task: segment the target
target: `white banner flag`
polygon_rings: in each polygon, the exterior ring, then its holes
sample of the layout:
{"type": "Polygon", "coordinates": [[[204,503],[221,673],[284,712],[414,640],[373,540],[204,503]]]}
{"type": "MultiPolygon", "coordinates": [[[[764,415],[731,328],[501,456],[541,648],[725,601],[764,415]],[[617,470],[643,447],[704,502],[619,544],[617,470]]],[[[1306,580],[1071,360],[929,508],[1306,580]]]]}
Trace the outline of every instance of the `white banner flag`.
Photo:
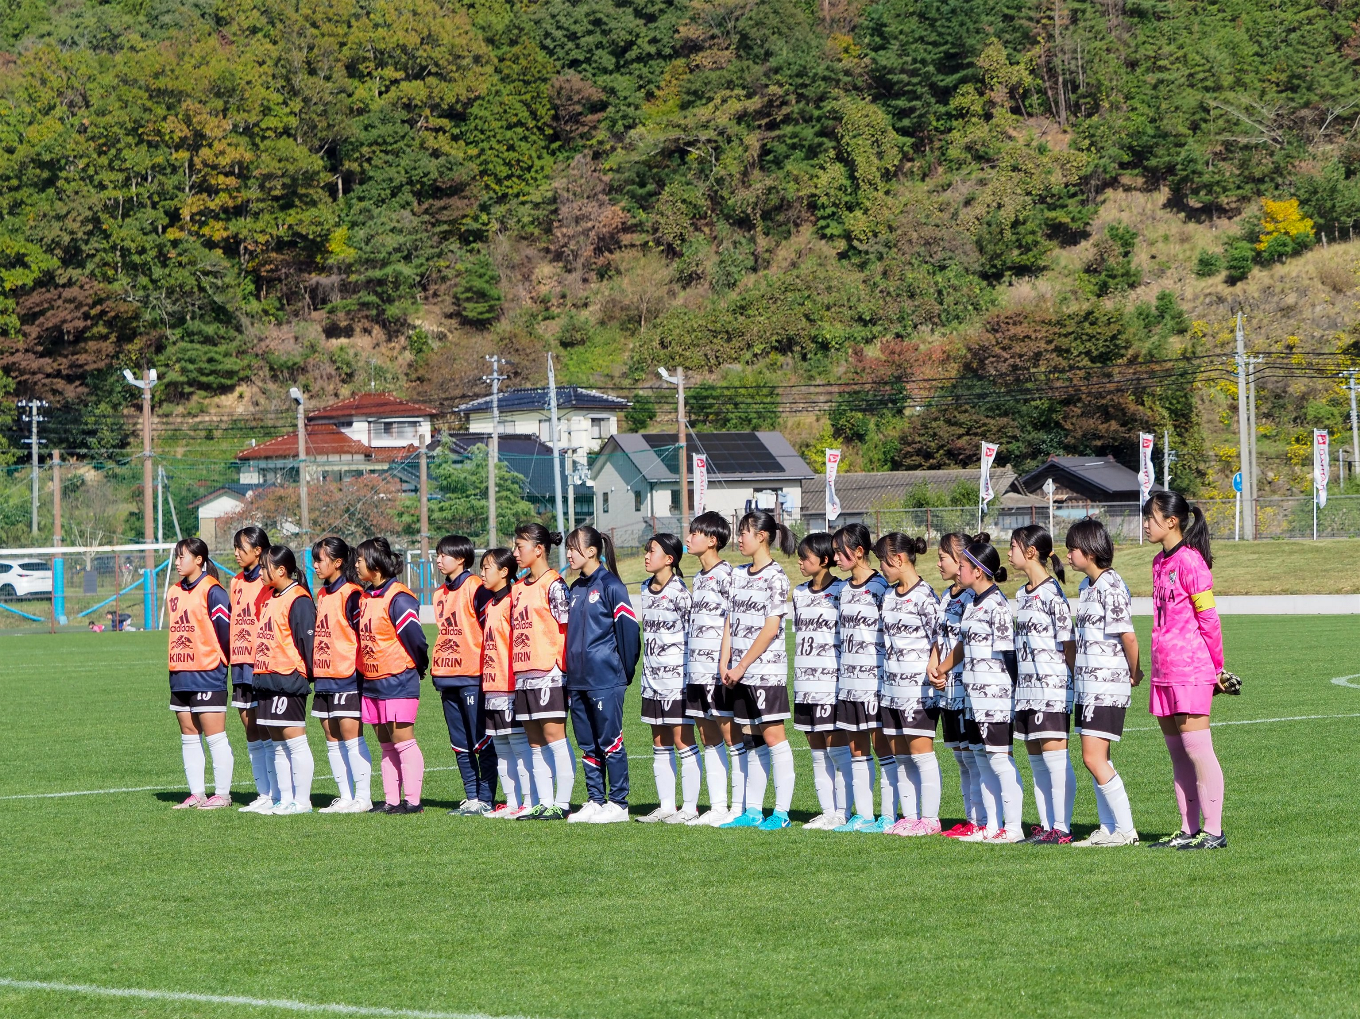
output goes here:
{"type": "Polygon", "coordinates": [[[1327,431],[1322,429],[1314,429],[1314,471],[1315,493],[1318,507],[1325,507],[1327,500],[1327,487],[1329,480],[1330,465],[1329,456],[1329,436],[1327,431]]]}
{"type": "Polygon", "coordinates": [[[990,479],[990,470],[999,448],[997,444],[983,441],[981,445],[981,462],[979,492],[980,513],[985,514],[989,504],[995,496],[990,479]]]}
{"type": "Polygon", "coordinates": [[[825,518],[828,526],[839,517],[841,510],[841,505],[835,491],[835,479],[841,454],[840,449],[825,449],[825,470],[826,480],[825,503],[825,518]]]}
{"type": "Polygon", "coordinates": [[[695,454],[693,458],[693,475],[694,513],[695,517],[705,511],[707,489],[708,485],[706,456],[695,454]]]}
{"type": "Polygon", "coordinates": [[[1152,458],[1154,442],[1154,434],[1140,433],[1139,439],[1140,453],[1139,463],[1140,503],[1147,503],[1155,478],[1152,458]]]}

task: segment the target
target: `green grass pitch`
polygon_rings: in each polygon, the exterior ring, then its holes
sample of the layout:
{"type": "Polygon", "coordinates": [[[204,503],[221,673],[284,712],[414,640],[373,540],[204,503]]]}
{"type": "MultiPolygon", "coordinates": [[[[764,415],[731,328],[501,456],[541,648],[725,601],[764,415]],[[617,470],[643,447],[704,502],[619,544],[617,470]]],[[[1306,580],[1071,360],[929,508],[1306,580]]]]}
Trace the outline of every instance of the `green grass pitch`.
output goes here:
{"type": "MultiPolygon", "coordinates": [[[[430,773],[423,816],[311,816],[282,818],[169,810],[184,793],[176,727],[167,709],[162,634],[78,634],[0,639],[0,978],[446,1013],[611,1019],[615,1017],[1001,1015],[1340,1015],[1360,1012],[1360,890],[1355,833],[1360,691],[1330,681],[1360,671],[1354,617],[1226,618],[1228,666],[1245,678],[1244,695],[1215,704],[1218,724],[1214,738],[1227,776],[1226,853],[965,846],[943,840],[639,826],[520,825],[446,816],[462,793],[455,769],[430,773]],[[150,787],[159,789],[58,798],[20,798],[31,794],[150,787]]],[[[0,985],[0,1016],[283,1016],[288,1011],[216,1002],[117,998],[0,985]]],[[[1139,690],[1116,758],[1144,838],[1171,832],[1177,823],[1167,754],[1139,690]]],[[[628,713],[635,813],[656,799],[634,684],[628,713]]],[[[430,768],[454,764],[429,684],[417,729],[430,768]]],[[[795,820],[805,820],[816,807],[805,751],[800,751],[795,820]]],[[[240,724],[231,718],[239,800],[245,802],[249,771],[240,724]]],[[[313,722],[318,806],[333,794],[320,733],[313,722]]],[[[1077,830],[1096,821],[1089,779],[1078,764],[1077,830]]],[[[942,749],[946,819],[960,815],[953,759],[942,749]]]]}

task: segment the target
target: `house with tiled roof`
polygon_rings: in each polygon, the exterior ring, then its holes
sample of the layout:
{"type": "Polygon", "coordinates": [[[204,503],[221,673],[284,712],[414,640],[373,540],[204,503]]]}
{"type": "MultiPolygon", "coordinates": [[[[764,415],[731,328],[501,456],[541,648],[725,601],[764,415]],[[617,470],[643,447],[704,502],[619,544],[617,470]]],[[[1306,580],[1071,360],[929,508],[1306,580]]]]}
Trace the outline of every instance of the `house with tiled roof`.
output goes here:
{"type": "MultiPolygon", "coordinates": [[[[583,466],[587,454],[599,451],[606,441],[618,432],[617,419],[631,405],[628,400],[584,387],[571,385],[557,387],[556,396],[559,425],[559,447],[583,466]]],[[[520,388],[501,391],[497,403],[500,434],[534,434],[547,444],[552,442],[549,389],[545,388],[520,388]]],[[[492,398],[487,396],[458,406],[456,411],[466,416],[469,432],[489,434],[492,430],[492,398]]]]}

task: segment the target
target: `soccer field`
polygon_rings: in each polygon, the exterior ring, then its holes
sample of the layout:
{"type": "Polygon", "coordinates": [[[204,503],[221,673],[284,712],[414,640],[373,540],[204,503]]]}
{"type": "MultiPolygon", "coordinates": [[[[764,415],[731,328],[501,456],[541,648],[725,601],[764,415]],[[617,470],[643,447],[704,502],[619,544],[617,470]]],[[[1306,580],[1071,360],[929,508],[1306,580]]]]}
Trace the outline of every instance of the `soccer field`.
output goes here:
{"type": "MultiPolygon", "coordinates": [[[[170,809],[185,794],[176,727],[167,705],[163,634],[81,634],[0,638],[0,697],[7,723],[0,754],[0,1016],[282,1016],[291,1014],[585,1017],[1012,1015],[1340,1015],[1360,1012],[1360,883],[1355,834],[1360,648],[1355,617],[1225,617],[1228,666],[1244,678],[1243,696],[1217,700],[1215,741],[1227,778],[1226,853],[967,845],[942,839],[629,825],[519,824],[445,815],[463,794],[429,684],[417,729],[429,767],[423,815],[260,816],[170,809]],[[140,997],[110,996],[99,988],[154,992],[140,997]]],[[[1145,840],[1173,831],[1178,823],[1166,752],[1140,689],[1116,758],[1145,840]]],[[[628,709],[634,813],[656,805],[648,740],[633,685],[628,709]]],[[[794,821],[816,812],[804,741],[795,736],[799,769],[794,821]]],[[[241,726],[231,717],[239,803],[253,795],[241,726]]],[[[319,729],[313,721],[317,806],[334,794],[319,729]]],[[[1096,823],[1091,783],[1078,762],[1077,833],[1096,823]]],[[[953,758],[941,748],[947,827],[961,809],[953,758]]]]}

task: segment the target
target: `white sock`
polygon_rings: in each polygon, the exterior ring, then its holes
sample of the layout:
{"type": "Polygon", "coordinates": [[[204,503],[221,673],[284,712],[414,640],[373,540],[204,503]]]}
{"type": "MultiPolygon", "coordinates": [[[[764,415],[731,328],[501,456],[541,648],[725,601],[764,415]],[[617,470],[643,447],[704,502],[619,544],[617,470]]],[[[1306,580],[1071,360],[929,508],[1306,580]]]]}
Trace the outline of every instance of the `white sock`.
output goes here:
{"type": "Polygon", "coordinates": [[[965,820],[972,820],[973,814],[972,787],[969,763],[971,759],[971,751],[955,749],[952,752],[959,770],[961,796],[964,809],[965,820]]]}
{"type": "Polygon", "coordinates": [[[978,778],[981,804],[982,823],[988,831],[995,831],[1003,825],[1001,813],[1002,801],[1002,791],[998,775],[993,769],[988,759],[991,755],[984,750],[974,750],[973,755],[973,771],[978,778]]]}
{"type": "Polygon", "coordinates": [[[271,776],[274,785],[277,790],[277,797],[274,802],[280,805],[292,801],[293,784],[291,766],[285,741],[272,741],[273,751],[273,772],[271,776]]]}
{"type": "Polygon", "coordinates": [[[497,770],[501,788],[504,794],[507,807],[512,810],[518,809],[519,803],[517,784],[518,774],[508,736],[498,735],[492,737],[497,756],[497,770]]]}
{"type": "Polygon", "coordinates": [[[279,751],[273,740],[262,741],[265,747],[264,756],[268,786],[268,794],[272,802],[276,804],[283,802],[277,769],[279,751]]]}
{"type": "Polygon", "coordinates": [[[1096,779],[1092,776],[1093,787],[1095,792],[1096,805],[1099,821],[1102,828],[1111,833],[1115,832],[1115,823],[1113,815],[1102,788],[1096,779]]]}
{"type": "Polygon", "coordinates": [[[919,777],[913,755],[902,754],[896,756],[896,780],[897,796],[901,809],[901,817],[905,819],[918,819],[920,803],[919,777]]]}
{"type": "Polygon", "coordinates": [[[682,749],[678,754],[681,777],[682,807],[685,812],[696,812],[702,783],[702,773],[700,751],[698,745],[692,745],[682,749]]]}
{"type": "Polygon", "coordinates": [[[353,793],[340,742],[336,740],[327,740],[326,744],[328,759],[332,774],[336,782],[339,798],[343,801],[349,801],[353,799],[353,793]]]}
{"type": "Polygon", "coordinates": [[[984,767],[985,761],[980,762],[978,753],[984,753],[970,749],[969,753],[970,757],[969,777],[971,798],[976,817],[972,819],[976,824],[985,826],[986,820],[986,796],[984,780],[984,773],[989,770],[984,767]]]}
{"type": "Polygon", "coordinates": [[[919,818],[926,820],[938,820],[940,803],[942,792],[942,777],[938,759],[932,750],[931,752],[910,755],[918,777],[919,809],[919,818]]]}
{"type": "Polygon", "coordinates": [[[706,746],[704,750],[704,759],[706,784],[710,802],[710,809],[726,812],[728,793],[728,755],[726,745],[720,743],[715,746],[706,746]]]}
{"type": "Polygon", "coordinates": [[[267,760],[272,751],[267,740],[259,740],[247,742],[248,755],[251,765],[253,781],[259,796],[270,796],[270,781],[267,760]]]}
{"type": "Polygon", "coordinates": [[[189,735],[181,734],[183,766],[190,792],[201,799],[206,798],[205,779],[205,757],[199,734],[189,735]]]}
{"type": "Polygon", "coordinates": [[[521,730],[511,732],[508,737],[513,756],[521,805],[535,806],[540,802],[533,771],[533,753],[528,741],[527,734],[521,730]]]}
{"type": "Polygon", "coordinates": [[[834,788],[834,801],[836,813],[846,817],[850,815],[850,800],[853,795],[852,754],[850,746],[829,746],[827,752],[830,759],[835,777],[834,788]]]}
{"type": "Polygon", "coordinates": [[[311,807],[310,795],[314,774],[314,759],[306,736],[302,735],[286,740],[292,774],[293,794],[293,801],[305,807],[311,807]]]}
{"type": "Polygon", "coordinates": [[[1132,833],[1135,829],[1131,813],[1131,806],[1121,777],[1116,773],[1107,783],[1100,788],[1110,809],[1114,819],[1116,832],[1124,834],[1132,833]]]}
{"type": "Polygon", "coordinates": [[[745,742],[737,742],[728,747],[729,754],[731,785],[730,810],[735,815],[744,811],[746,804],[746,791],[748,760],[749,756],[745,742]]]}
{"type": "Polygon", "coordinates": [[[880,814],[888,823],[895,823],[897,816],[898,782],[898,767],[896,755],[886,755],[878,758],[880,777],[880,814]]]}
{"type": "Polygon", "coordinates": [[[1070,832],[1074,797],[1076,788],[1075,775],[1068,750],[1045,751],[1042,756],[1046,764],[1049,778],[1050,800],[1050,809],[1055,829],[1065,832],[1070,832]]]}
{"type": "Polygon", "coordinates": [[[344,741],[340,744],[349,778],[348,784],[352,787],[352,798],[361,802],[371,802],[371,787],[372,765],[370,752],[363,733],[353,739],[344,741]]]}
{"type": "Polygon", "coordinates": [[[534,791],[538,803],[546,805],[555,804],[552,769],[546,747],[534,746],[530,745],[530,766],[534,791]]]}
{"type": "Polygon", "coordinates": [[[770,748],[762,743],[753,750],[749,748],[746,756],[747,764],[747,778],[745,800],[745,809],[763,812],[764,801],[769,779],[770,763],[770,748]]]}
{"type": "Polygon", "coordinates": [[[564,810],[569,810],[574,786],[576,763],[570,742],[565,737],[549,744],[546,749],[551,753],[553,764],[553,775],[556,785],[555,805],[564,810]]]}
{"type": "Polygon", "coordinates": [[[1003,822],[1003,826],[1008,832],[1017,833],[1022,830],[1023,788],[1019,781],[1016,765],[1011,755],[1004,753],[988,753],[993,772],[996,774],[1000,788],[1003,822]]]}
{"type": "Polygon", "coordinates": [[[675,803],[676,761],[673,747],[653,747],[653,769],[660,810],[664,813],[674,813],[676,808],[675,803]]]}
{"type": "Polygon", "coordinates": [[[814,786],[822,814],[829,814],[835,812],[835,772],[826,749],[815,749],[811,750],[814,786]]]}
{"type": "Polygon", "coordinates": [[[207,746],[212,759],[214,776],[215,794],[222,796],[229,796],[234,770],[234,756],[227,733],[223,732],[206,737],[207,746]]]}
{"type": "Polygon", "coordinates": [[[768,748],[775,791],[775,810],[786,813],[790,807],[796,780],[796,775],[792,750],[787,740],[768,748]]]}
{"type": "Polygon", "coordinates": [[[872,772],[871,761],[869,757],[852,756],[851,766],[852,778],[851,786],[853,793],[855,815],[870,819],[874,818],[873,805],[873,795],[871,779],[872,772]]]}
{"type": "Polygon", "coordinates": [[[1051,783],[1046,762],[1043,755],[1030,753],[1028,757],[1031,768],[1033,793],[1040,827],[1045,830],[1053,829],[1052,800],[1051,783]]]}

